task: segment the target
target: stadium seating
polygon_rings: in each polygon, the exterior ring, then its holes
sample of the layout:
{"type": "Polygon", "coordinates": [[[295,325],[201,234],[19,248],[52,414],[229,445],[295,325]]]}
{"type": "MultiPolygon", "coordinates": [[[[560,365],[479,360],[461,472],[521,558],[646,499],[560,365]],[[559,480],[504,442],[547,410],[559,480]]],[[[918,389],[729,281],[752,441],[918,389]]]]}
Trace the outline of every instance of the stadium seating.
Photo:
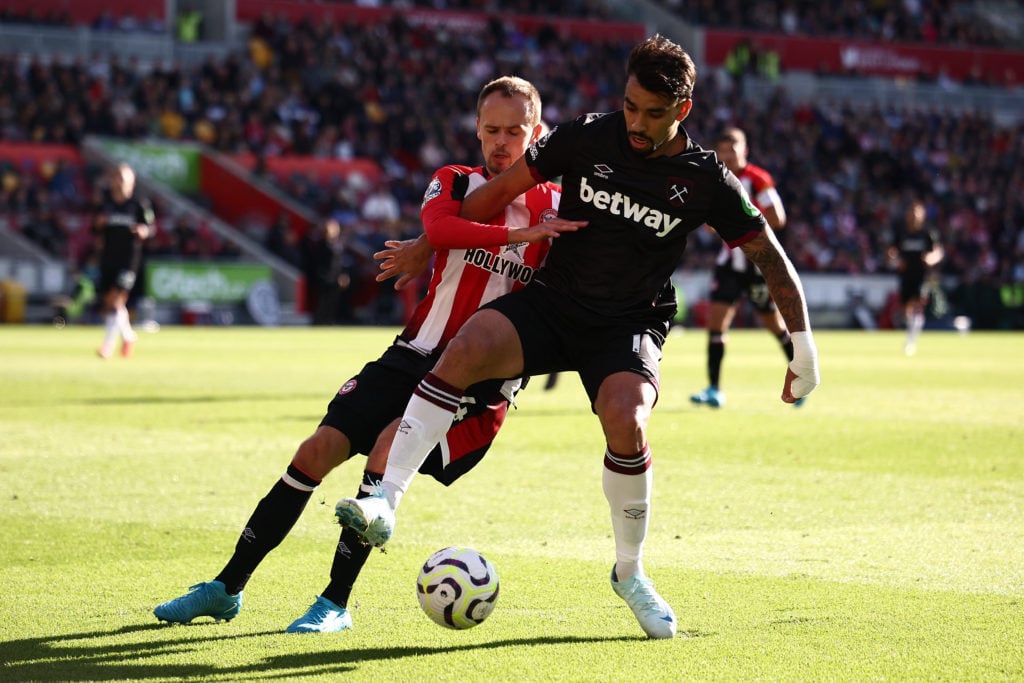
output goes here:
{"type": "MultiPolygon", "coordinates": [[[[170,140],[198,141],[222,152],[267,158],[299,154],[323,158],[372,159],[384,170],[385,187],[400,207],[400,234],[416,232],[418,202],[431,170],[444,162],[478,163],[472,112],[479,84],[498,73],[515,72],[537,83],[545,100],[545,119],[552,123],[586,112],[618,108],[622,65],[633,39],[592,41],[524,33],[508,28],[464,36],[404,22],[400,16],[368,26],[266,20],[251,27],[259,42],[229,56],[196,64],[158,64],[149,70],[125,60],[47,60],[45,56],[0,55],[0,140],[76,144],[87,134],[117,135],[131,140],[154,135],[170,140]]],[[[989,113],[792,97],[783,89],[753,102],[713,71],[702,74],[687,132],[708,145],[719,127],[738,124],[749,132],[753,161],[773,172],[791,217],[785,243],[803,272],[875,274],[891,272],[882,255],[908,197],[922,196],[948,250],[941,273],[952,282],[988,280],[1006,284],[1024,280],[1024,219],[1021,123],[997,120],[989,113]]],[[[766,31],[831,31],[865,37],[886,29],[886,21],[856,23],[819,3],[757,3],[758,10],[733,17],[728,10],[737,3],[666,3],[693,23],[715,27],[727,22],[766,31]]],[[[322,218],[334,217],[374,244],[385,229],[360,215],[371,187],[293,173],[275,178],[275,184],[322,218]]],[[[961,42],[990,46],[1004,37],[977,30],[981,23],[957,14],[924,31],[949,2],[923,2],[915,21],[897,15],[898,39],[919,40],[955,34],[961,42]]],[[[698,234],[682,267],[691,270],[707,269],[717,246],[715,240],[698,234]]],[[[516,11],[543,13],[542,3],[521,2],[516,11]]],[[[448,3],[452,10],[474,11],[475,2],[448,3]]],[[[72,258],[81,259],[82,243],[70,240],[72,258]]],[[[589,3],[569,3],[581,12],[593,10],[589,3]]]]}

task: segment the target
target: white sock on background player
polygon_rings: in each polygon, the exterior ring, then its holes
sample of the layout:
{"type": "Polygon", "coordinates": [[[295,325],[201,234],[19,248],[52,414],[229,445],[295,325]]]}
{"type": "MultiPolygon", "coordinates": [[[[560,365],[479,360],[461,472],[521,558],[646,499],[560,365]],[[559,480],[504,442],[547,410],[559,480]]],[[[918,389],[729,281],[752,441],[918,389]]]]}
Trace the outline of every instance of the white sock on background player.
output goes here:
{"type": "Polygon", "coordinates": [[[103,349],[112,349],[119,332],[119,326],[116,312],[107,314],[104,318],[104,329],[105,331],[103,343],[103,349]]]}

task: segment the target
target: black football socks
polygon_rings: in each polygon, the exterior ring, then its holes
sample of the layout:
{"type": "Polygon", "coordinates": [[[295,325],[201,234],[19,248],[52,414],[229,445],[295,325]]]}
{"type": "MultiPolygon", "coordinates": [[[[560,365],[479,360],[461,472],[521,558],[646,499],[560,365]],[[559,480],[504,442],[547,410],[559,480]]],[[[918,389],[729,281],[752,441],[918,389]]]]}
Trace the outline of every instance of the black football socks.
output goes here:
{"type": "Polygon", "coordinates": [[[259,564],[270,551],[277,547],[289,532],[301,515],[313,491],[320,482],[306,475],[290,464],[285,474],[258,504],[237,542],[234,553],[226,565],[217,576],[216,580],[223,582],[229,594],[237,594],[242,590],[259,564]]]}
{"type": "MultiPolygon", "coordinates": [[[[324,597],[341,607],[346,607],[355,582],[373,548],[365,542],[359,534],[349,527],[342,527],[331,570],[331,581],[322,593],[324,597]]],[[[379,484],[383,474],[365,471],[363,475],[363,480],[356,498],[364,498],[370,495],[379,484]]]]}

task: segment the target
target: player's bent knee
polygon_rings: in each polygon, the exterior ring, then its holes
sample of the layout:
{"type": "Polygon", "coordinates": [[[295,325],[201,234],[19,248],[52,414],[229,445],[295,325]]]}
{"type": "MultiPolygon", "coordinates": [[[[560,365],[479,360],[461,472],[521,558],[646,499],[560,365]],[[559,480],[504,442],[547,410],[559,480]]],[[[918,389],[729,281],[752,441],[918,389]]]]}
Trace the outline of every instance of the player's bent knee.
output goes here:
{"type": "Polygon", "coordinates": [[[647,422],[645,414],[638,410],[625,407],[614,406],[612,409],[604,411],[601,415],[601,421],[607,433],[626,436],[645,432],[647,422]]]}
{"type": "MultiPolygon", "coordinates": [[[[493,326],[486,322],[464,327],[449,343],[434,372],[443,376],[446,380],[467,385],[486,379],[497,377],[513,376],[521,370],[521,350],[514,330],[508,331],[496,320],[493,326]]],[[[511,324],[503,316],[499,316],[500,320],[505,321],[507,327],[511,324]]]]}
{"type": "Polygon", "coordinates": [[[633,402],[610,399],[601,405],[598,413],[606,438],[610,444],[620,444],[619,448],[625,453],[628,449],[621,445],[633,443],[638,449],[646,440],[646,428],[650,412],[646,407],[633,402]]]}
{"type": "Polygon", "coordinates": [[[350,446],[346,437],[338,431],[331,428],[321,426],[315,433],[303,441],[299,446],[293,458],[293,462],[301,471],[314,478],[322,479],[334,469],[348,458],[350,446]]]}

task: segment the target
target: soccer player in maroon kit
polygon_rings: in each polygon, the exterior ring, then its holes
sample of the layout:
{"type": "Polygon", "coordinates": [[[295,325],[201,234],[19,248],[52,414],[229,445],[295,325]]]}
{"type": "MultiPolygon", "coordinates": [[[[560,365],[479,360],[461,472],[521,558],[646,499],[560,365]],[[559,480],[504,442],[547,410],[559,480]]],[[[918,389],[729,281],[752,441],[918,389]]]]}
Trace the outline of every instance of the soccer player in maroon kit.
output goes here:
{"type": "Polygon", "coordinates": [[[459,215],[477,220],[538,183],[562,177],[561,217],[587,221],[587,226],[553,241],[546,263],[528,286],[490,302],[469,319],[413,393],[393,443],[379,492],[362,499],[342,499],[335,507],[340,522],[359,531],[370,544],[384,546],[394,531],[395,511],[422,461],[450,426],[465,388],[480,380],[572,370],[578,372],[606,438],[602,484],[610,508],[615,549],[610,585],[627,604],[649,638],[671,638],[677,633],[677,617],[643,571],[642,552],[648,528],[652,486],[651,451],[647,439],[647,422],[658,396],[661,349],[677,307],[670,277],[680,260],[689,233],[708,222],[731,246],[740,247],[760,268],[794,337],[795,357],[783,380],[782,399],[790,404],[820,383],[816,351],[799,277],[758,209],[752,205],[735,176],[689,138],[680,124],[690,112],[696,68],[686,51],[659,35],[639,43],[629,55],[623,110],[605,114],[590,114],[555,127],[508,170],[467,196],[459,215]]]}
{"type": "MultiPolygon", "coordinates": [[[[707,368],[709,385],[706,389],[691,396],[692,403],[704,404],[717,408],[725,404],[725,394],[720,389],[721,366],[724,358],[728,332],[741,299],[745,296],[755,309],[762,325],[777,338],[789,361],[793,361],[793,346],[789,332],[769,292],[767,283],[754,263],[748,259],[742,249],[731,248],[723,242],[712,278],[710,296],[711,300],[708,323],[707,368]]],[[[740,128],[729,127],[720,134],[716,143],[716,153],[719,159],[739,180],[752,202],[761,211],[772,230],[780,231],[786,224],[786,214],[772,177],[768,171],[749,162],[746,135],[740,128]]],[[[800,397],[794,405],[801,405],[804,399],[800,397]]]]}
{"type": "MultiPolygon", "coordinates": [[[[369,454],[358,496],[368,495],[377,487],[399,419],[414,389],[464,322],[483,302],[526,285],[543,261],[552,238],[583,225],[556,217],[560,194],[555,184],[541,184],[524,192],[485,224],[459,218],[458,210],[466,194],[513,164],[540,135],[541,102],[536,88],[521,78],[504,77],[484,85],[477,102],[477,130],[486,164],[480,167],[446,166],[436,172],[425,193],[421,213],[425,231],[423,262],[424,267],[431,247],[437,251],[429,289],[407,325],[384,354],[342,385],[314,434],[301,443],[285,473],[258,504],[237,543],[234,554],[214,580],[193,586],[187,594],[155,607],[157,619],[184,624],[199,616],[230,620],[240,612],[243,588],[262,559],[286,537],[321,480],[353,453],[369,454]]],[[[431,451],[421,469],[448,486],[482,459],[505,418],[508,406],[521,382],[517,379],[486,381],[469,388],[459,407],[459,418],[431,451]]],[[[354,530],[342,529],[332,565],[330,583],[304,614],[287,627],[286,632],[335,632],[353,627],[347,603],[355,581],[371,550],[354,530]]]]}

